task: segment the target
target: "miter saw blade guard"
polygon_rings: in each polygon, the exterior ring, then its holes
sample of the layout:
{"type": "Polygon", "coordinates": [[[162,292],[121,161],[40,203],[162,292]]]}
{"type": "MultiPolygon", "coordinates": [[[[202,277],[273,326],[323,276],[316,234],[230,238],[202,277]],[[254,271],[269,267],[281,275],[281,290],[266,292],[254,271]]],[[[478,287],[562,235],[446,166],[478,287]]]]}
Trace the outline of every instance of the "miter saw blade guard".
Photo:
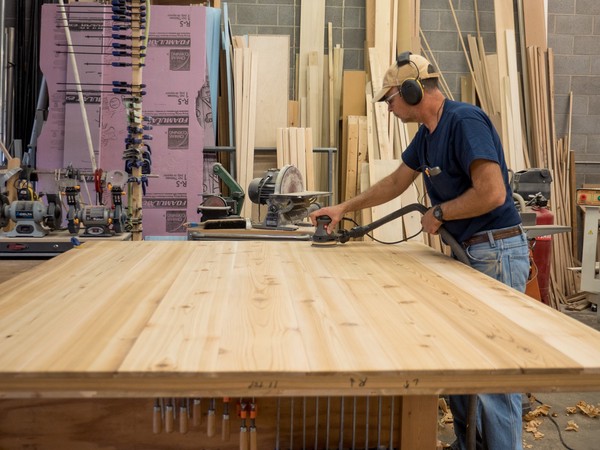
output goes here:
{"type": "Polygon", "coordinates": [[[268,210],[263,223],[255,226],[256,227],[289,229],[306,218],[313,211],[320,207],[315,201],[317,197],[330,194],[326,192],[309,192],[305,191],[301,172],[294,165],[287,165],[280,169],[269,169],[262,178],[253,179],[249,184],[248,195],[253,203],[267,205],[268,210]]]}

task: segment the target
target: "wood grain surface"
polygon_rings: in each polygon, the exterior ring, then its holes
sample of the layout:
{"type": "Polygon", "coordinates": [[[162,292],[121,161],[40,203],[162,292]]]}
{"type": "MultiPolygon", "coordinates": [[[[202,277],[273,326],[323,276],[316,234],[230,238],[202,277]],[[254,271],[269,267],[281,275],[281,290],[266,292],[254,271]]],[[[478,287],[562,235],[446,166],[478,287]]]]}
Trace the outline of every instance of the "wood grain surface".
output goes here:
{"type": "Polygon", "coordinates": [[[0,285],[0,397],[121,397],[253,395],[257,396],[317,395],[435,395],[449,393],[574,390],[600,390],[600,333],[421,244],[411,243],[394,246],[357,242],[325,248],[311,246],[308,242],[230,241],[191,242],[177,241],[113,242],[87,242],[0,285]]]}

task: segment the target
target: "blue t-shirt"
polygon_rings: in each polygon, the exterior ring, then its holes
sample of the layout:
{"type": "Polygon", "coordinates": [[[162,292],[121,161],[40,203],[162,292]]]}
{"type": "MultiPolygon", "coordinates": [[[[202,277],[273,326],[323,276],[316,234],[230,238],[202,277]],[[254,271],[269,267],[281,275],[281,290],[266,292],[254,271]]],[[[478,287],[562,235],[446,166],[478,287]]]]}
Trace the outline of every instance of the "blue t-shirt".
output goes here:
{"type": "Polygon", "coordinates": [[[506,198],[503,205],[481,216],[472,218],[447,221],[444,226],[451,235],[459,242],[463,242],[478,232],[514,226],[522,222],[513,201],[503,150],[499,136],[487,115],[479,108],[470,104],[446,100],[440,120],[433,134],[422,124],[414,138],[402,155],[403,162],[414,170],[427,173],[424,177],[428,194],[433,205],[439,204],[453,199],[459,196],[472,186],[470,175],[470,166],[475,160],[482,159],[493,161],[499,164],[503,175],[506,192],[506,198]],[[433,168],[438,168],[442,171],[437,175],[433,168]]]}

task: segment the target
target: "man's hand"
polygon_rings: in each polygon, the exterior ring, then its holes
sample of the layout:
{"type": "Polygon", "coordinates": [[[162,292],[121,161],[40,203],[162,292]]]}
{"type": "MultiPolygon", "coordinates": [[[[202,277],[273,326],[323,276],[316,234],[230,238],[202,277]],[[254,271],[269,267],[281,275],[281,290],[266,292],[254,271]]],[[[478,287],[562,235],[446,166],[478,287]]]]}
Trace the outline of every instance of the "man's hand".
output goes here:
{"type": "Polygon", "coordinates": [[[340,205],[336,205],[329,207],[325,207],[315,211],[310,214],[309,217],[313,225],[316,226],[316,218],[320,216],[326,215],[330,217],[332,221],[324,227],[329,235],[336,230],[337,225],[342,219],[345,213],[345,209],[340,205]]]}
{"type": "Polygon", "coordinates": [[[431,234],[438,234],[439,229],[442,223],[435,218],[433,214],[433,208],[430,208],[421,218],[421,222],[424,232],[431,234]]]}

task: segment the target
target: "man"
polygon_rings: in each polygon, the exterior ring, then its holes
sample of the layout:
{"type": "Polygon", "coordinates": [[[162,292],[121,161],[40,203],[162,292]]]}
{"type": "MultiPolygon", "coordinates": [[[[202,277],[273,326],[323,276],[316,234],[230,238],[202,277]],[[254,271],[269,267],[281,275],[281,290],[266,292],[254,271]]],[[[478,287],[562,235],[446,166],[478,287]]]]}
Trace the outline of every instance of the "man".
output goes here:
{"type": "MultiPolygon", "coordinates": [[[[433,206],[420,218],[424,232],[436,234],[442,225],[464,248],[474,268],[524,293],[529,271],[529,252],[526,236],[522,230],[520,217],[514,205],[501,143],[497,133],[487,115],[477,107],[469,104],[447,100],[438,88],[438,75],[426,58],[405,51],[386,72],[381,90],[375,94],[373,101],[386,101],[389,110],[404,122],[415,122],[421,124],[414,138],[402,155],[402,162],[398,169],[363,193],[338,205],[323,208],[310,214],[314,225],[318,216],[327,215],[332,219],[326,230],[331,233],[346,213],[382,204],[402,194],[420,173],[424,173],[427,192],[433,206]]],[[[478,448],[493,450],[522,450],[522,394],[485,394],[478,396],[478,448]]],[[[466,449],[467,396],[450,396],[450,404],[454,417],[457,440],[452,446],[457,449],[466,449]]]]}

